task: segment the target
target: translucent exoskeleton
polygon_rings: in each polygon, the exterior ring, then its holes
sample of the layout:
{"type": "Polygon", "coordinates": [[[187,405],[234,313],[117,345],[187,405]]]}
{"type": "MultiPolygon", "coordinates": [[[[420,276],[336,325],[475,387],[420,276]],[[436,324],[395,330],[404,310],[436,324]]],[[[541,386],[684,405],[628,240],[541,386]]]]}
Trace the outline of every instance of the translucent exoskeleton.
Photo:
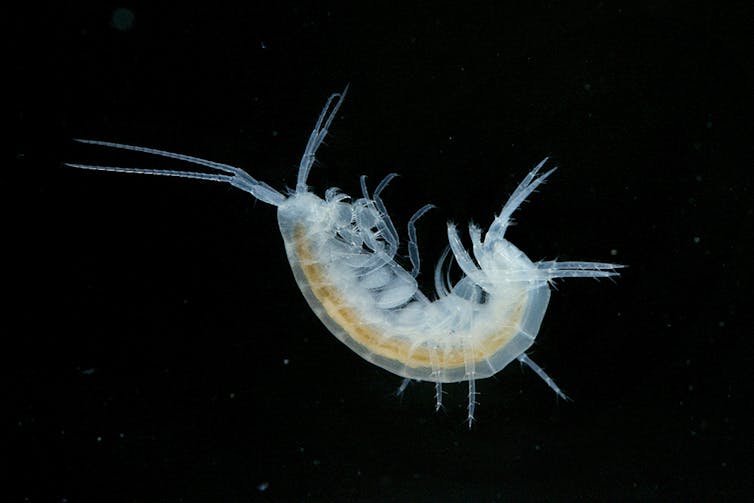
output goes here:
{"type": "Polygon", "coordinates": [[[435,292],[430,296],[420,291],[416,279],[421,268],[415,223],[433,206],[425,204],[409,220],[407,228],[407,251],[411,269],[407,270],[395,261],[402,242],[380,196],[395,174],[386,176],[370,195],[364,176],[361,180],[361,195],[353,198],[332,187],[325,191],[324,199],[311,192],[306,182],[318,151],[344,99],[347,90],[331,95],[318,119],[301,158],[295,190],[284,194],[236,167],[181,154],[105,141],[82,140],[78,142],[162,156],[209,168],[211,173],[74,164],[67,165],[83,169],[181,177],[228,183],[277,208],[279,225],[294,278],[312,310],[336,337],[364,359],[405,379],[401,391],[410,379],[436,383],[436,409],[442,406],[442,383],[468,382],[468,426],[474,421],[476,401],[475,381],[494,375],[515,359],[529,367],[560,397],[566,396],[545,372],[526,355],[538,332],[550,298],[550,282],[557,278],[616,276],[617,264],[574,261],[532,261],[504,237],[514,212],[555,170],[541,171],[547,160],[540,162],[520,183],[486,231],[472,224],[468,227],[472,250],[466,250],[454,224],[447,224],[448,247],[434,269],[435,292]],[[464,273],[460,280],[451,282],[448,270],[453,259],[464,273]]]}

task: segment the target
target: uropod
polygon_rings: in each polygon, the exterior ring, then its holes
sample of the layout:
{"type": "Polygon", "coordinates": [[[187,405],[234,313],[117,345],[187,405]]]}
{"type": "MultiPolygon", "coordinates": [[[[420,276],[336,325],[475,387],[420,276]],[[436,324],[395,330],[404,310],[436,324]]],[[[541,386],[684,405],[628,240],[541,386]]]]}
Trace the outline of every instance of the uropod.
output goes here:
{"type": "Polygon", "coordinates": [[[550,298],[550,282],[557,278],[590,277],[595,278],[615,276],[620,264],[574,261],[532,261],[504,237],[514,212],[555,170],[541,171],[547,160],[540,162],[520,183],[486,231],[472,224],[468,227],[472,248],[467,251],[454,224],[447,224],[448,245],[434,269],[435,294],[428,296],[419,289],[416,279],[421,268],[416,229],[417,220],[433,206],[425,205],[408,220],[406,245],[411,271],[395,261],[400,245],[399,235],[380,196],[395,174],[385,177],[370,195],[364,175],[361,179],[361,196],[354,199],[335,188],[326,189],[323,199],[309,190],[307,179],[318,151],[348,90],[331,95],[319,116],[300,162],[295,189],[284,194],[236,167],[181,154],[156,149],[97,140],[76,140],[83,143],[156,155],[206,167],[210,172],[130,168],[96,165],[66,164],[81,169],[180,177],[228,183],[277,208],[279,226],[294,278],[312,310],[336,337],[364,359],[405,379],[400,390],[411,380],[435,382],[435,408],[442,407],[442,383],[468,382],[468,425],[474,421],[476,389],[474,381],[494,375],[515,359],[529,367],[559,396],[566,397],[557,385],[527,354],[537,335],[550,298]],[[453,260],[463,273],[460,280],[452,281],[447,273],[453,260]]]}

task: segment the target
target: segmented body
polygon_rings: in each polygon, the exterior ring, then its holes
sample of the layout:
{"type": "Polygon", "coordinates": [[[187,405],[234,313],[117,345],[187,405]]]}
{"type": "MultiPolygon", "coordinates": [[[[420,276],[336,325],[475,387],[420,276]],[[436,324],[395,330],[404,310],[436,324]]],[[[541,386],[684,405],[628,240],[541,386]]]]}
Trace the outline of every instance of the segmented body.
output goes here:
{"type": "Polygon", "coordinates": [[[309,305],[333,335],[365,359],[403,378],[436,383],[436,408],[442,405],[442,383],[465,381],[469,382],[468,425],[475,419],[475,380],[494,375],[515,359],[531,367],[558,395],[566,397],[549,376],[524,353],[535,340],[550,298],[549,281],[565,277],[604,277],[616,275],[617,264],[590,262],[533,262],[504,237],[513,212],[555,169],[540,174],[543,161],[525,177],[486,232],[471,224],[469,231],[472,244],[471,254],[464,247],[454,224],[448,224],[449,247],[434,270],[435,292],[430,298],[419,290],[416,279],[420,265],[415,223],[432,205],[423,206],[409,221],[407,250],[413,270],[407,272],[395,259],[401,242],[380,195],[394,175],[388,175],[370,196],[363,176],[361,180],[362,196],[356,199],[328,188],[324,200],[310,191],[306,183],[314,158],[346,93],[331,95],[309,139],[299,167],[296,190],[286,196],[238,168],[185,155],[110,142],[77,140],[81,142],[148,153],[201,165],[216,171],[211,173],[68,164],[84,169],[173,176],[229,183],[278,208],[279,225],[294,277],[309,305]],[[453,284],[447,274],[449,251],[465,276],[453,284]]]}

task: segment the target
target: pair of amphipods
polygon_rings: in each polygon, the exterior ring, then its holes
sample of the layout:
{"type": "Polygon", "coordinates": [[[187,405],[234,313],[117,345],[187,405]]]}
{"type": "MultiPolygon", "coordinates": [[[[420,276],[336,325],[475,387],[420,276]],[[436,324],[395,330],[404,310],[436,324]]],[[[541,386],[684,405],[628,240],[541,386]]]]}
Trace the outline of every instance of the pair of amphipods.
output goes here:
{"type": "Polygon", "coordinates": [[[324,200],[310,191],[306,181],[318,151],[348,90],[330,96],[313,129],[300,162],[295,190],[285,195],[240,169],[231,166],[171,152],[104,141],[77,140],[84,143],[157,155],[209,168],[213,173],[67,164],[76,168],[127,173],[173,176],[228,183],[277,208],[279,225],[294,278],[311,308],[333,335],[364,359],[404,378],[400,391],[412,380],[435,382],[436,409],[442,407],[442,383],[468,382],[468,426],[475,420],[475,381],[494,375],[515,359],[529,367],[561,397],[566,396],[549,376],[525,353],[535,340],[550,298],[550,282],[556,278],[616,276],[617,264],[574,261],[532,261],[504,237],[513,213],[555,169],[540,173],[546,158],[521,181],[487,231],[470,224],[471,253],[464,247],[454,224],[446,226],[449,244],[434,270],[435,294],[431,298],[420,291],[417,284],[420,262],[415,224],[433,206],[425,205],[409,219],[407,250],[412,269],[408,272],[395,260],[401,240],[380,195],[395,175],[391,174],[381,181],[370,196],[365,179],[361,177],[361,197],[354,199],[335,188],[326,189],[324,200]],[[447,271],[453,259],[464,274],[458,282],[451,282],[447,271]]]}

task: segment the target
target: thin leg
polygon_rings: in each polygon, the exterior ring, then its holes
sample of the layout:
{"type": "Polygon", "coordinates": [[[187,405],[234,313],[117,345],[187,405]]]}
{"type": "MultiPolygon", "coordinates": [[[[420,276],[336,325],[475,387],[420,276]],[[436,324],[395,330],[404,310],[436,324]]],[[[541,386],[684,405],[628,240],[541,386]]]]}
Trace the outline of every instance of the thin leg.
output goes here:
{"type": "Polygon", "coordinates": [[[448,223],[447,228],[448,239],[451,250],[456,261],[461,269],[465,274],[473,279],[479,277],[480,268],[474,262],[463,245],[457,231],[456,226],[452,223],[448,223]]]}
{"type": "Polygon", "coordinates": [[[537,178],[539,171],[549,158],[545,158],[529,173],[514,191],[504,206],[500,214],[495,219],[489,229],[485,237],[485,243],[488,237],[494,240],[503,238],[506,230],[511,220],[511,216],[515,211],[537,187],[541,184],[554,172],[556,168],[549,170],[537,178]]]}
{"type": "Polygon", "coordinates": [[[409,384],[411,380],[410,378],[404,378],[402,382],[396,392],[396,396],[400,397],[402,395],[409,384]]]}
{"type": "Polygon", "coordinates": [[[357,223],[362,230],[365,242],[372,250],[376,250],[379,246],[377,243],[377,234],[369,232],[372,226],[376,226],[387,245],[386,253],[392,258],[398,249],[399,241],[399,237],[385,206],[379,195],[379,194],[397,174],[389,174],[381,182],[375,191],[373,199],[369,194],[366,182],[366,175],[361,175],[360,182],[363,198],[363,203],[360,207],[362,211],[369,215],[369,219],[365,222],[359,222],[359,217],[357,213],[357,223]]]}
{"type": "Polygon", "coordinates": [[[396,173],[389,173],[378,185],[373,194],[373,198],[375,205],[380,213],[386,227],[386,231],[390,236],[389,240],[397,244],[399,241],[399,237],[394,225],[380,196],[381,193],[387,186],[392,179],[398,176],[396,173]]]}
{"type": "Polygon", "coordinates": [[[468,406],[468,414],[467,418],[468,424],[468,428],[471,430],[472,424],[475,419],[474,415],[476,403],[475,397],[477,393],[476,394],[475,387],[475,381],[473,377],[469,379],[468,406]]]}
{"type": "Polygon", "coordinates": [[[411,273],[413,277],[417,277],[420,270],[420,257],[418,247],[417,237],[415,225],[419,218],[420,218],[431,209],[435,208],[435,206],[431,204],[427,204],[421,208],[409,219],[408,226],[408,251],[410,260],[412,265],[412,269],[411,273]]]}
{"type": "Polygon", "coordinates": [[[433,370],[432,374],[433,378],[437,379],[435,382],[435,397],[436,401],[435,408],[436,412],[442,408],[442,382],[438,379],[440,379],[440,367],[439,360],[437,352],[437,346],[429,346],[429,354],[431,363],[433,370]]]}
{"type": "Polygon", "coordinates": [[[466,339],[463,344],[465,371],[465,379],[468,380],[469,385],[468,396],[468,414],[467,419],[468,423],[468,427],[470,430],[475,419],[474,414],[477,402],[476,401],[475,369],[473,357],[473,346],[470,340],[466,339]]]}
{"type": "Polygon", "coordinates": [[[442,298],[449,295],[451,287],[449,276],[449,271],[450,265],[448,265],[447,269],[443,269],[450,252],[450,247],[446,246],[442,254],[435,267],[434,276],[435,289],[438,297],[442,298]],[[447,272],[446,273],[444,278],[443,271],[447,272]]]}
{"type": "Polygon", "coordinates": [[[543,369],[532,360],[523,352],[517,359],[523,364],[525,364],[535,372],[557,395],[565,400],[570,400],[568,396],[556,385],[553,379],[549,377],[543,369]]]}

